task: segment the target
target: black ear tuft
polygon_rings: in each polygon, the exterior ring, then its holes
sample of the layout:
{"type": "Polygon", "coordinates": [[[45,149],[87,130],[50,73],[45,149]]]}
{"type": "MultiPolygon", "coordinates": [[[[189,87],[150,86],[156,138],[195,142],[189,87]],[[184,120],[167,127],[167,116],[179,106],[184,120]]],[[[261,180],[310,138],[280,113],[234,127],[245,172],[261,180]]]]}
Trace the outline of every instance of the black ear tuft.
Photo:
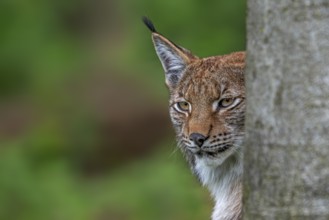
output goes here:
{"type": "Polygon", "coordinates": [[[145,16],[143,16],[142,19],[144,23],[149,29],[151,31],[154,33],[158,33],[157,32],[151,20],[145,16]]]}

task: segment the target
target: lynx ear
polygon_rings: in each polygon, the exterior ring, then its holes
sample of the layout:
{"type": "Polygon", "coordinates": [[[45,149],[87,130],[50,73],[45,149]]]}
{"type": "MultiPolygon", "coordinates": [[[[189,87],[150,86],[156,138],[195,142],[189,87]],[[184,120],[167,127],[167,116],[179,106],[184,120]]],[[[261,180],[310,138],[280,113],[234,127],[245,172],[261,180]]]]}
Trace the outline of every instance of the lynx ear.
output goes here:
{"type": "Polygon", "coordinates": [[[191,53],[191,52],[181,47],[176,45],[169,40],[164,37],[157,32],[151,20],[144,16],[142,19],[144,23],[152,33],[152,38],[156,52],[162,64],[163,68],[165,72],[166,79],[166,83],[169,88],[174,88],[177,83],[182,76],[188,64],[194,60],[198,58],[191,53]]]}
{"type": "Polygon", "coordinates": [[[183,48],[176,45],[161,35],[157,33],[153,32],[152,37],[155,49],[164,69],[166,78],[166,83],[169,88],[174,87],[182,76],[188,64],[198,57],[196,57],[189,51],[183,48]]]}

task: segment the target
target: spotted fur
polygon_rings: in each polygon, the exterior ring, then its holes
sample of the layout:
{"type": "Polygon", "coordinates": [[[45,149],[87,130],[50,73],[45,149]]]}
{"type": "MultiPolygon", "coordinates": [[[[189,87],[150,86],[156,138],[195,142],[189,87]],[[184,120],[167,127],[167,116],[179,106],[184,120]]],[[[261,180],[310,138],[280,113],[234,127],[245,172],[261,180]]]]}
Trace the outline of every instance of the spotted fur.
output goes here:
{"type": "MultiPolygon", "coordinates": [[[[152,38],[156,51],[165,72],[166,83],[170,93],[169,108],[172,123],[176,132],[178,145],[189,163],[193,172],[198,178],[210,191],[215,200],[215,206],[212,217],[213,220],[241,220],[242,201],[241,203],[242,153],[241,146],[244,135],[245,103],[245,87],[244,83],[245,53],[241,52],[232,53],[228,55],[199,58],[186,49],[176,45],[157,32],[152,32],[152,38]],[[191,134],[197,134],[202,138],[198,144],[191,134]],[[188,110],[181,109],[178,104],[183,102],[188,110]],[[229,105],[221,105],[224,99],[229,105]]],[[[155,30],[153,23],[151,27],[155,30]]]]}

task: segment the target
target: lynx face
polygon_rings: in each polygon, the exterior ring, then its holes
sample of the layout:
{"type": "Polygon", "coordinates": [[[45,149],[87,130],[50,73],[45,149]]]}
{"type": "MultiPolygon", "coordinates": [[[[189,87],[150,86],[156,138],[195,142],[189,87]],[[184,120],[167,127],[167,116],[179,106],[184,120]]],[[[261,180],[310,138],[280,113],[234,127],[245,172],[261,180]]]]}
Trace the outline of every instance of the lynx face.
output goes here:
{"type": "Polygon", "coordinates": [[[229,157],[239,151],[244,133],[245,102],[244,65],[245,56],[244,52],[238,52],[223,56],[219,56],[204,58],[199,58],[195,56],[189,51],[175,44],[156,32],[152,24],[146,22],[147,26],[152,30],[152,37],[157,54],[161,62],[165,72],[166,84],[170,93],[170,116],[176,132],[179,146],[187,158],[193,169],[197,160],[202,160],[206,165],[213,166],[217,166],[221,164],[229,157]]]}
{"type": "Polygon", "coordinates": [[[230,55],[218,57],[213,57],[202,59],[196,59],[188,65],[175,85],[168,85],[170,92],[170,111],[171,119],[176,131],[179,145],[188,158],[193,167],[195,159],[205,159],[207,164],[216,166],[221,164],[224,160],[232,154],[238,151],[240,147],[244,133],[245,90],[244,85],[243,65],[244,53],[235,53],[230,55]]]}
{"type": "Polygon", "coordinates": [[[202,59],[197,59],[187,65],[180,78],[177,82],[175,86],[168,86],[170,91],[170,111],[171,119],[176,131],[179,145],[193,166],[195,157],[206,159],[207,163],[218,165],[222,163],[228,156],[237,151],[240,146],[244,133],[244,120],[245,100],[243,66],[244,53],[235,53],[227,56],[217,57],[213,57],[202,59]]]}

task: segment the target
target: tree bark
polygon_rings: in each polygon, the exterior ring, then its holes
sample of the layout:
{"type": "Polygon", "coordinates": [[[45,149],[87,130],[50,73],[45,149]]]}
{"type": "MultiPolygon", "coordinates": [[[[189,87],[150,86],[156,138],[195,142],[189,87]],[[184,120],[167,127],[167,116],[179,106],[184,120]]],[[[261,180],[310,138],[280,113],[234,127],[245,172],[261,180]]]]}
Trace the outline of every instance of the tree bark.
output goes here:
{"type": "Polygon", "coordinates": [[[256,220],[261,219],[269,220],[274,219],[329,220],[329,214],[329,0],[248,0],[247,37],[247,64],[246,77],[247,95],[246,132],[244,168],[244,219],[256,220]]]}

